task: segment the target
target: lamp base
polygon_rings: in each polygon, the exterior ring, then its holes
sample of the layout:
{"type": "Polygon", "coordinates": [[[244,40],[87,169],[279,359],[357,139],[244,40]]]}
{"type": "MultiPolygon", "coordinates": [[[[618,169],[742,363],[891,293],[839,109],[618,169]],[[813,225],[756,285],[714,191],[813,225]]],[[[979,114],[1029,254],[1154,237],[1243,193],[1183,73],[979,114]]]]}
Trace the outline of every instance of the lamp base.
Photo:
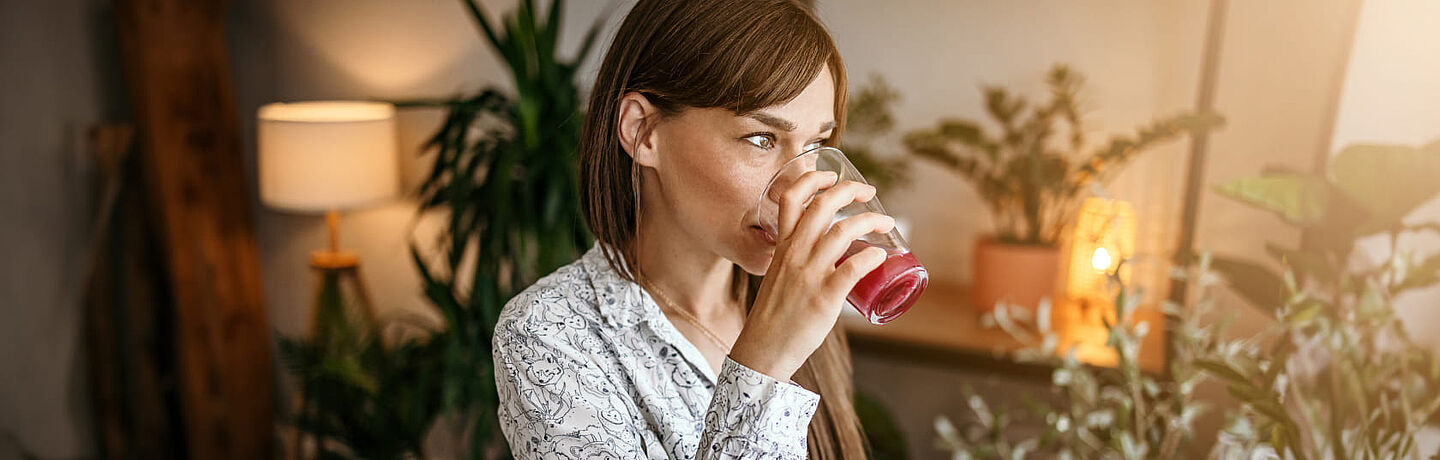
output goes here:
{"type": "Polygon", "coordinates": [[[319,250],[311,252],[310,265],[316,269],[326,270],[353,269],[358,268],[358,257],[355,253],[347,251],[329,250],[319,250]]]}

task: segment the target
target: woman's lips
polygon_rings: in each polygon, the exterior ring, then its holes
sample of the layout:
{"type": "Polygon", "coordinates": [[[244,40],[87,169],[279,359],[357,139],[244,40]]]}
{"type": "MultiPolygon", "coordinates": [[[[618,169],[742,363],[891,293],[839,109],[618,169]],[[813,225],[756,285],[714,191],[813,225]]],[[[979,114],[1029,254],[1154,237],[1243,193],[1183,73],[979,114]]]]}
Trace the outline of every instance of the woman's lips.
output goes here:
{"type": "Polygon", "coordinates": [[[755,232],[758,233],[759,237],[769,245],[774,246],[776,242],[772,236],[768,232],[764,231],[761,227],[757,226],[753,226],[749,227],[755,232]]]}

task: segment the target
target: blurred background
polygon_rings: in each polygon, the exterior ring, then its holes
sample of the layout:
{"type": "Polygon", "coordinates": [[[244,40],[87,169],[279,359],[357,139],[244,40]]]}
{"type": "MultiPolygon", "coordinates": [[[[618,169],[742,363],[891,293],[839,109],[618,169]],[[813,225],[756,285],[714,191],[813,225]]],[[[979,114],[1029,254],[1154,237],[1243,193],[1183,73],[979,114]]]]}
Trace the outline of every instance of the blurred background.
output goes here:
{"type": "MultiPolygon", "coordinates": [[[[876,458],[949,458],[955,455],[1195,456],[1244,451],[1296,456],[1427,458],[1440,451],[1435,351],[1440,351],[1440,199],[1440,3],[1425,0],[1016,2],[814,0],[812,8],[833,34],[848,68],[856,127],[844,146],[874,183],[932,277],[930,290],[909,314],[881,328],[848,314],[859,404],[876,458]],[[1025,161],[985,160],[987,147],[1010,159],[1038,159],[1002,134],[1030,120],[1052,139],[1043,153],[1061,164],[1037,180],[1025,161]],[[1046,194],[1044,223],[1032,223],[1005,198],[1019,196],[986,183],[1046,194]],[[1027,99],[1009,123],[1004,106],[1027,99]],[[1069,112],[1083,122],[1073,141],[1069,112]],[[1063,107],[1047,119],[1030,109],[1063,107]]],[[[632,1],[570,1],[556,18],[548,1],[208,0],[4,0],[0,26],[0,363],[0,458],[504,457],[489,402],[487,317],[516,289],[589,248],[566,190],[525,182],[574,179],[543,165],[572,160],[574,123],[602,55],[632,1]],[[493,202],[539,205],[553,199],[561,214],[498,211],[493,202]],[[527,166],[509,190],[495,183],[506,157],[527,166]],[[517,122],[515,106],[544,106],[539,127],[517,122]],[[306,101],[378,102],[306,111],[306,101]],[[517,55],[549,58],[526,72],[511,65],[517,55]],[[543,243],[549,252],[511,246],[504,237],[543,243]],[[472,157],[488,174],[463,169],[472,157]]]]}

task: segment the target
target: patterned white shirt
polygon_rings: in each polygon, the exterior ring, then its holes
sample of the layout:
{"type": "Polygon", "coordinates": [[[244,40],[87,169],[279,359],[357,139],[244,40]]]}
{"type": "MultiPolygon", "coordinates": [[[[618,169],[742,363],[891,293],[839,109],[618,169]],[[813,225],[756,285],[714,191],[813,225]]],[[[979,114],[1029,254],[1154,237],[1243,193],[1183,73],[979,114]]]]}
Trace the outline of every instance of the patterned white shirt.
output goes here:
{"type": "Polygon", "coordinates": [[[597,242],[581,259],[557,270],[510,300],[499,317],[494,337],[494,355],[501,427],[516,458],[658,459],[805,458],[807,428],[820,396],[789,382],[781,382],[726,358],[718,377],[697,348],[674,327],[648,293],[610,268],[597,242]]]}

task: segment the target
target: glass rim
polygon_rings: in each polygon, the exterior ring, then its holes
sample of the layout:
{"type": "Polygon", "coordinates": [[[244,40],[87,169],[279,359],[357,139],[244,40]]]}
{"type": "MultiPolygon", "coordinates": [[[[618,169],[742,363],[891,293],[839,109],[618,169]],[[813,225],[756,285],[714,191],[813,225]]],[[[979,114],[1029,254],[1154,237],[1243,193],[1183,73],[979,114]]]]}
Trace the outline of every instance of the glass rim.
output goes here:
{"type": "MultiPolygon", "coordinates": [[[[770,188],[781,173],[793,163],[798,160],[808,155],[814,155],[818,156],[821,152],[828,150],[832,151],[838,154],[848,162],[849,160],[844,156],[844,152],[838,148],[830,146],[821,146],[800,153],[787,160],[768,180],[757,202],[755,209],[756,224],[766,231],[770,231],[765,225],[761,218],[761,208],[767,199],[770,188]]],[[[835,185],[841,181],[843,174],[837,174],[835,185]]]]}

